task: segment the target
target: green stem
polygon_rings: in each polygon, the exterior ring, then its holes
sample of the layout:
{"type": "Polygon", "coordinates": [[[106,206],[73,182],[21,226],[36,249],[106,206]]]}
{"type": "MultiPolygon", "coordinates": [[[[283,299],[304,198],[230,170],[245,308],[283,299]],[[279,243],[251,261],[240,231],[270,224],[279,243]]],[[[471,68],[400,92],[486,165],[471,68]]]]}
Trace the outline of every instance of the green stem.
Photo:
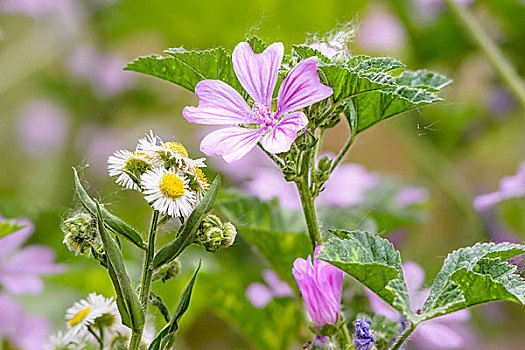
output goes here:
{"type": "Polygon", "coordinates": [[[89,332],[94,336],[101,347],[103,348],[103,343],[101,339],[96,333],[90,325],[87,326],[89,332]]]}
{"type": "Polygon", "coordinates": [[[283,162],[278,157],[271,153],[266,150],[261,144],[262,143],[258,143],[259,148],[278,166],[281,170],[283,167],[283,162]]]}
{"type": "Polygon", "coordinates": [[[348,328],[346,325],[347,324],[342,324],[339,330],[340,336],[343,342],[343,345],[348,345],[352,344],[352,340],[350,336],[348,328]]]}
{"type": "Polygon", "coordinates": [[[405,330],[396,340],[389,350],[396,350],[400,349],[407,339],[413,332],[416,328],[417,327],[417,323],[410,323],[410,327],[405,330]]]}
{"type": "MultiPolygon", "coordinates": [[[[145,315],[147,314],[149,302],[149,297],[153,272],[153,264],[152,266],[155,250],[155,238],[159,216],[159,212],[155,210],[153,214],[149,235],[147,248],[144,260],[142,278],[139,299],[145,315]]],[[[137,350],[140,344],[143,328],[138,332],[133,331],[130,343],[129,350],[137,350]]]]}
{"type": "Polygon", "coordinates": [[[483,52],[494,68],[512,91],[524,109],[525,107],[525,83],[519,76],[513,66],[505,57],[501,51],[481,26],[465,7],[461,6],[454,0],[445,0],[452,13],[463,26],[476,44],[483,52]]]}
{"type": "Polygon", "coordinates": [[[315,211],[314,200],[311,193],[309,185],[310,156],[308,151],[303,151],[302,158],[301,175],[295,180],[300,197],[307,227],[313,249],[322,243],[320,232],[315,211]]]}
{"type": "Polygon", "coordinates": [[[334,171],[337,166],[344,158],[355,140],[356,136],[356,133],[352,133],[352,135],[347,141],[332,164],[330,171],[330,173],[334,171]]]}
{"type": "Polygon", "coordinates": [[[104,338],[105,336],[104,331],[104,327],[101,325],[99,325],[100,344],[99,348],[100,350],[104,350],[104,338]]]}

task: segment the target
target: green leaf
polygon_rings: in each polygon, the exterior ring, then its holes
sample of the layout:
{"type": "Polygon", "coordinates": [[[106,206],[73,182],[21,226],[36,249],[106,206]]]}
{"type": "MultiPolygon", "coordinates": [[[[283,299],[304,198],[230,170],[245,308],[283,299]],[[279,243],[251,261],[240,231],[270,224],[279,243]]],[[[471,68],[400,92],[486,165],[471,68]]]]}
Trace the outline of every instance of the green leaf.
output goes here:
{"type": "Polygon", "coordinates": [[[126,270],[121,252],[116,243],[107,232],[105,228],[103,215],[99,204],[95,202],[97,220],[99,233],[105,250],[108,262],[108,270],[117,294],[117,306],[122,317],[123,323],[131,328],[135,331],[141,331],[145,321],[144,313],[137,296],[132,287],[131,282],[126,270]]]}
{"type": "Polygon", "coordinates": [[[245,94],[233,70],[231,55],[222,47],[212,49],[201,51],[190,51],[180,48],[174,48],[164,51],[171,57],[163,57],[158,55],[154,55],[146,57],[141,57],[128,64],[125,69],[157,77],[171,82],[193,92],[197,83],[202,80],[209,79],[218,79],[224,81],[242,94],[245,94]]]}
{"type": "Polygon", "coordinates": [[[387,303],[410,320],[415,318],[410,306],[407,288],[404,280],[400,255],[389,241],[368,232],[333,230],[334,236],[327,241],[318,257],[341,269],[363,284],[387,303]]]}
{"type": "Polygon", "coordinates": [[[263,308],[256,308],[248,300],[245,293],[247,285],[240,280],[236,271],[223,271],[218,275],[201,275],[199,282],[199,293],[206,295],[205,300],[217,315],[237,328],[254,345],[249,348],[265,350],[288,349],[292,340],[297,338],[300,324],[303,316],[299,310],[297,301],[292,298],[275,298],[263,308]]]}
{"type": "MultiPolygon", "coordinates": [[[[121,235],[138,247],[145,250],[145,246],[140,235],[134,229],[119,218],[102,207],[100,208],[104,225],[117,234],[121,235]]],[[[93,199],[89,196],[79,180],[77,170],[73,167],[76,192],[81,202],[85,208],[91,215],[96,216],[97,214],[97,205],[93,199]]]]}
{"type": "Polygon", "coordinates": [[[452,80],[446,77],[436,73],[426,70],[420,70],[416,71],[405,71],[399,75],[396,79],[397,84],[403,86],[413,87],[425,89],[429,91],[437,91],[441,89],[450,84],[452,80]]]}
{"type": "Polygon", "coordinates": [[[294,45],[293,47],[292,45],[292,50],[293,54],[299,57],[300,59],[304,59],[310,57],[315,56],[319,58],[320,62],[329,63],[331,62],[330,58],[329,58],[325,56],[320,52],[306,45],[294,45]]]}
{"type": "Polygon", "coordinates": [[[393,339],[397,337],[399,333],[401,326],[400,322],[390,320],[383,315],[375,314],[371,317],[365,314],[357,314],[356,320],[362,318],[360,317],[365,316],[365,319],[371,322],[370,328],[373,332],[374,336],[374,345],[376,349],[387,349],[391,343],[393,339]]]}
{"type": "Polygon", "coordinates": [[[10,234],[19,230],[25,226],[23,225],[19,225],[12,222],[5,220],[7,221],[0,221],[0,238],[4,237],[10,234]]]}
{"type": "Polygon", "coordinates": [[[153,262],[153,267],[156,268],[174,259],[188,246],[194,242],[196,233],[202,220],[207,213],[213,208],[217,194],[219,190],[221,183],[220,175],[217,175],[201,200],[185,222],[180,228],[177,236],[175,240],[164,247],[155,255],[153,262]]]}
{"type": "Polygon", "coordinates": [[[353,98],[353,103],[356,110],[357,119],[356,132],[359,133],[381,121],[392,117],[413,109],[442,100],[443,99],[434,94],[423,89],[419,89],[406,87],[400,87],[393,89],[386,89],[371,91],[365,94],[358,95],[353,98]]]}
{"type": "Polygon", "coordinates": [[[201,266],[201,262],[200,262],[193,274],[184,291],[183,292],[176,309],[169,323],[167,323],[150,345],[148,349],[151,350],[171,349],[175,340],[175,334],[179,327],[179,322],[181,318],[187,310],[189,306],[193,289],[197,274],[201,266]]]}
{"type": "Polygon", "coordinates": [[[354,71],[361,72],[388,72],[392,70],[405,67],[405,65],[399,61],[395,59],[387,57],[372,57],[360,55],[361,56],[352,56],[346,63],[347,67],[354,71]]]}
{"type": "Polygon", "coordinates": [[[510,243],[497,244],[491,243],[479,243],[471,247],[463,248],[457,250],[448,255],[441,270],[435,279],[429,295],[422,309],[421,319],[425,320],[487,302],[501,300],[513,301],[525,305],[525,280],[516,273],[516,267],[504,261],[519,255],[525,253],[525,245],[510,243]]]}
{"type": "Polygon", "coordinates": [[[255,53],[261,53],[267,48],[267,44],[262,40],[256,36],[254,36],[247,40],[254,52],[255,53]]]}

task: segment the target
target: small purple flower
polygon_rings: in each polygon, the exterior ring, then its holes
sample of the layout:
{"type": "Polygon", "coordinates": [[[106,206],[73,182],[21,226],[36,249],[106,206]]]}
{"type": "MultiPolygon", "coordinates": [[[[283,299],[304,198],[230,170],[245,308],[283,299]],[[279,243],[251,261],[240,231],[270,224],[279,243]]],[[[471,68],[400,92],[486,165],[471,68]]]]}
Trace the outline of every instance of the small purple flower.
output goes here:
{"type": "Polygon", "coordinates": [[[279,170],[274,167],[270,168],[256,168],[258,169],[251,180],[244,186],[247,192],[258,197],[259,198],[264,201],[270,200],[278,197],[281,207],[293,210],[297,210],[301,209],[301,204],[299,195],[295,187],[293,182],[288,182],[284,180],[279,170]]]}
{"type": "Polygon", "coordinates": [[[357,37],[358,44],[367,50],[374,52],[389,52],[397,50],[406,40],[406,33],[404,27],[397,17],[394,16],[389,12],[380,7],[374,7],[361,23],[357,37]]]}
{"type": "Polygon", "coordinates": [[[249,285],[246,290],[246,297],[256,308],[263,308],[275,297],[286,297],[294,295],[292,288],[285,282],[281,280],[277,274],[272,270],[267,269],[262,272],[262,275],[267,285],[259,282],[254,282],[249,285]]]}
{"type": "Polygon", "coordinates": [[[353,343],[355,347],[355,350],[370,350],[374,344],[375,340],[373,332],[370,328],[371,322],[366,320],[364,316],[356,321],[355,326],[355,334],[353,343]]]}
{"type": "Polygon", "coordinates": [[[479,195],[474,199],[473,206],[479,211],[484,211],[492,207],[499,202],[508,199],[512,198],[525,197],[525,163],[522,163],[517,171],[516,175],[508,176],[503,177],[500,181],[498,190],[494,192],[479,195]]]}
{"type": "Polygon", "coordinates": [[[25,294],[36,294],[41,292],[44,286],[40,276],[63,272],[63,266],[59,264],[54,264],[55,254],[51,248],[39,245],[31,245],[21,248],[22,244],[26,241],[33,232],[33,223],[26,221],[20,221],[26,226],[4,237],[0,238],[0,285],[8,291],[16,295],[25,294]]]}
{"type": "Polygon", "coordinates": [[[27,314],[22,306],[5,295],[0,293],[0,339],[5,339],[14,347],[21,350],[41,350],[43,344],[45,344],[51,327],[50,323],[45,317],[32,317],[27,314]]]}
{"type": "Polygon", "coordinates": [[[418,187],[411,186],[404,188],[398,192],[395,196],[394,200],[397,205],[401,207],[404,207],[416,204],[420,204],[427,201],[429,197],[428,190],[418,187]]]}
{"type": "Polygon", "coordinates": [[[288,151],[298,132],[308,124],[307,116],[299,110],[329,97],[333,92],[332,88],[321,84],[318,74],[317,57],[311,57],[303,60],[294,67],[282,82],[277,95],[277,111],[272,111],[272,98],[283,56],[284,48],[282,43],[273,43],[263,53],[255,54],[247,41],[235,46],[232,57],[234,70],[240,83],[254,101],[251,108],[238,92],[229,85],[219,80],[203,80],[196,85],[195,92],[199,100],[199,106],[190,106],[183,109],[183,116],[191,123],[230,126],[210,133],[201,141],[201,151],[210,156],[222,156],[226,162],[232,162],[241,158],[253,148],[259,141],[267,151],[274,154],[288,151]]]}
{"type": "MultiPolygon", "coordinates": [[[[467,310],[461,310],[451,314],[438,317],[434,319],[421,323],[416,329],[412,338],[414,343],[419,344],[422,348],[431,350],[438,349],[462,349],[469,348],[469,344],[473,341],[471,331],[465,326],[465,322],[470,319],[470,312],[467,310]]],[[[416,262],[405,262],[403,265],[404,276],[408,291],[412,308],[415,311],[421,307],[428,296],[430,289],[428,288],[422,289],[425,279],[425,275],[423,269],[416,262]]],[[[378,297],[371,291],[367,290],[371,308],[375,313],[380,314],[394,321],[402,321],[402,316],[378,297]]]]}
{"type": "Polygon", "coordinates": [[[325,323],[336,324],[339,317],[341,302],[344,272],[330,264],[322,260],[316,258],[320,251],[322,246],[315,247],[313,262],[311,256],[308,256],[307,260],[300,258],[296,259],[292,271],[313,322],[316,327],[321,328],[325,323]]]}
{"type": "Polygon", "coordinates": [[[331,175],[319,197],[319,201],[328,206],[345,207],[349,207],[360,203],[363,199],[365,192],[374,187],[379,183],[379,176],[375,173],[368,172],[363,165],[350,163],[346,163],[338,166],[331,175]]]}

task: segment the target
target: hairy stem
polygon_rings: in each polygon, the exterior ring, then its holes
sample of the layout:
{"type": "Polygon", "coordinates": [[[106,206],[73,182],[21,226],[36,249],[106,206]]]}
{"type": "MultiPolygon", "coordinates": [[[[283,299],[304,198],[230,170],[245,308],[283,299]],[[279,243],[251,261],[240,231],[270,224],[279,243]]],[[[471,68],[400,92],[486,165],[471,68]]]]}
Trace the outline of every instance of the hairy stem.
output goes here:
{"type": "Polygon", "coordinates": [[[330,173],[334,171],[337,166],[344,158],[345,157],[356,138],[356,133],[352,133],[351,137],[349,138],[341,150],[336,158],[333,162],[330,171],[330,173]]]}
{"type": "Polygon", "coordinates": [[[413,332],[416,328],[417,327],[417,323],[410,323],[410,326],[396,339],[394,343],[390,348],[389,350],[396,350],[400,349],[407,339],[413,332]]]}
{"type": "Polygon", "coordinates": [[[473,16],[469,13],[467,9],[463,7],[453,0],[445,0],[452,13],[463,26],[477,46],[481,49],[487,58],[521,104],[525,109],[525,83],[519,76],[513,66],[505,57],[501,51],[473,16]]]}
{"type": "MultiPolygon", "coordinates": [[[[145,315],[147,313],[149,302],[149,298],[152,279],[153,271],[153,264],[152,266],[155,250],[155,238],[159,216],[159,212],[155,210],[153,214],[149,235],[147,248],[144,260],[142,278],[139,299],[145,315]]],[[[142,328],[139,332],[133,332],[132,335],[129,350],[135,350],[139,347],[142,335],[142,328]]]]}

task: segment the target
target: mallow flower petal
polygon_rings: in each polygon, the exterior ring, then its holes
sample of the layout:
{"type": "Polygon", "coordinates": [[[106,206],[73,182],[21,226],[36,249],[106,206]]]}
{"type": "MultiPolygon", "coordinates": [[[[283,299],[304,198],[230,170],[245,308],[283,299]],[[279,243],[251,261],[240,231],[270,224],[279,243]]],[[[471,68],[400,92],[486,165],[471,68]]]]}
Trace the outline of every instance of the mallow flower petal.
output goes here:
{"type": "Polygon", "coordinates": [[[275,154],[285,152],[289,150],[293,142],[297,136],[297,132],[302,129],[308,124],[308,120],[306,116],[303,112],[295,112],[287,115],[278,122],[262,139],[262,146],[269,152],[275,154]]]}
{"type": "Polygon", "coordinates": [[[253,148],[257,143],[262,135],[263,129],[253,129],[237,127],[228,127],[214,131],[207,135],[201,142],[200,148],[202,152],[209,156],[222,156],[225,161],[229,163],[237,160],[241,158],[253,148]]]}
{"type": "Polygon", "coordinates": [[[267,47],[265,51],[258,54],[254,53],[249,43],[245,42],[241,42],[235,48],[232,55],[233,68],[239,81],[243,87],[255,101],[267,107],[271,106],[272,95],[277,81],[278,71],[282,61],[284,51],[284,47],[282,43],[274,43],[267,47]]]}
{"type": "Polygon", "coordinates": [[[251,110],[247,103],[237,91],[229,85],[222,81],[218,80],[203,80],[196,84],[195,93],[199,100],[199,105],[185,107],[182,113],[186,120],[193,123],[213,125],[222,125],[250,123],[251,110]]]}
{"type": "Polygon", "coordinates": [[[318,73],[317,61],[317,57],[310,57],[301,61],[291,70],[282,83],[279,90],[277,102],[277,107],[276,118],[288,112],[298,110],[318,102],[330,96],[333,92],[332,88],[321,83],[318,73]]]}

